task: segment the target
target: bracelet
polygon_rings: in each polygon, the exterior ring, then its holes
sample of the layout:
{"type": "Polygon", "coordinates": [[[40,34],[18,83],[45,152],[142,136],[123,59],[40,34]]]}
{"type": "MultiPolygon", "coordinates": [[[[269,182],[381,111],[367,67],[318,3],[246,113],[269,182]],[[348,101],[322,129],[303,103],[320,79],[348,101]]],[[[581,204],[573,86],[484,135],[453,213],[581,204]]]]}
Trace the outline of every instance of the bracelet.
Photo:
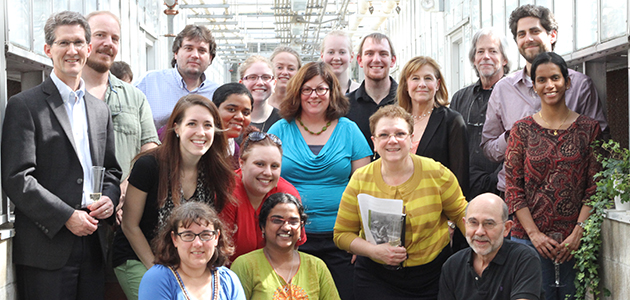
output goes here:
{"type": "Polygon", "coordinates": [[[584,230],[585,228],[585,224],[582,222],[577,222],[576,225],[580,227],[584,230]]]}

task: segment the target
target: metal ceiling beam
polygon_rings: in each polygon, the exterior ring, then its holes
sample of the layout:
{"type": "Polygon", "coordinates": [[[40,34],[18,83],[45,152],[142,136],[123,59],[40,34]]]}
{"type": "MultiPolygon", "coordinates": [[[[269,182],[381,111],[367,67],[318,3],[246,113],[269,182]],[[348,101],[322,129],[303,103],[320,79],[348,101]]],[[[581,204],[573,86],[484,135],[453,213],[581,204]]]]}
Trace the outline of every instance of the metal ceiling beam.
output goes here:
{"type": "Polygon", "coordinates": [[[218,15],[212,14],[197,14],[195,15],[188,15],[189,20],[190,19],[197,18],[206,18],[208,19],[215,18],[219,19],[217,18],[233,19],[234,17],[234,15],[230,14],[229,15],[219,14],[218,15]]]}
{"type": "Polygon", "coordinates": [[[216,26],[225,25],[239,25],[239,23],[238,21],[234,21],[216,22],[204,22],[200,21],[202,22],[194,22],[195,25],[218,25],[216,26]]]}
{"type": "Polygon", "coordinates": [[[178,8],[185,9],[191,9],[210,8],[228,8],[231,6],[228,4],[182,4],[178,6],[180,7],[178,8]]]}

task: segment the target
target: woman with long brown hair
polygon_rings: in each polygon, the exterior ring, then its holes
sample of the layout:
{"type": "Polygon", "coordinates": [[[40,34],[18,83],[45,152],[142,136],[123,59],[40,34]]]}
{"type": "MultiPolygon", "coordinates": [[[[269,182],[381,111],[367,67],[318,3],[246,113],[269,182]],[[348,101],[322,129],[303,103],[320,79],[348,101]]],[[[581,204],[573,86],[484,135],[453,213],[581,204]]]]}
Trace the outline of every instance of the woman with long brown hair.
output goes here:
{"type": "Polygon", "coordinates": [[[113,248],[113,264],[121,286],[129,299],[136,299],[139,283],[144,273],[153,265],[154,259],[149,243],[156,233],[165,223],[173,208],[184,202],[195,201],[211,204],[219,211],[232,199],[229,192],[234,180],[233,171],[227,151],[227,140],[220,128],[223,128],[220,115],[215,105],[208,99],[200,95],[193,94],[182,97],[176,105],[168,121],[162,145],[138,156],[130,174],[121,230],[115,236],[113,248]]]}

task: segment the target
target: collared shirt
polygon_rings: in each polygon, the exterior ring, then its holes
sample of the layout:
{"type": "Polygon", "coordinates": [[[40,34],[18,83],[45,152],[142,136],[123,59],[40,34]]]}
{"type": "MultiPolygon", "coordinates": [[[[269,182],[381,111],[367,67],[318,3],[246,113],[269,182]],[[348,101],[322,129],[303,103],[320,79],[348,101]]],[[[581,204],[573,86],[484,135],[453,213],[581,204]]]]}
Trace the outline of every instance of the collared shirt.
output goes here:
{"type": "Polygon", "coordinates": [[[201,79],[202,83],[195,89],[189,90],[183,78],[175,65],[175,68],[153,71],[148,73],[136,86],[145,94],[152,111],[154,122],[157,129],[165,125],[175,105],[180,98],[184,96],[192,93],[201,95],[211,100],[214,92],[220,86],[206,78],[205,74],[202,74],[201,79]]]}
{"type": "Polygon", "coordinates": [[[50,75],[52,80],[59,92],[63,101],[70,123],[73,135],[72,138],[75,145],[75,149],[83,170],[83,194],[81,206],[85,207],[93,202],[89,197],[91,190],[91,169],[93,165],[91,155],[88,132],[88,122],[84,99],[85,91],[85,85],[83,79],[80,79],[80,83],[78,89],[74,91],[60,79],[56,75],[53,70],[50,75]]]}
{"type": "Polygon", "coordinates": [[[481,82],[479,79],[477,82],[456,92],[451,101],[450,108],[460,113],[466,123],[469,141],[468,145],[469,149],[469,193],[468,198],[472,199],[478,195],[487,192],[498,194],[497,185],[499,169],[503,167],[501,163],[494,162],[485,157],[480,147],[482,133],[488,101],[493,88],[486,90],[482,88],[481,82]]]}
{"type": "Polygon", "coordinates": [[[365,87],[365,81],[363,81],[360,87],[356,90],[347,95],[350,103],[350,109],[346,117],[358,125],[369,145],[370,149],[374,149],[369,126],[369,117],[381,107],[396,103],[396,93],[398,86],[397,82],[390,76],[391,83],[388,95],[377,104],[367,93],[365,87]]]}
{"type": "Polygon", "coordinates": [[[543,299],[543,293],[540,260],[535,250],[529,246],[508,240],[504,240],[495,257],[483,271],[480,277],[474,269],[474,254],[471,248],[464,249],[456,253],[447,260],[443,266],[439,286],[440,284],[438,300],[455,300],[464,299],[468,300],[503,299],[507,300],[518,299],[529,299],[534,300],[543,299]]]}
{"type": "MultiPolygon", "coordinates": [[[[503,161],[507,147],[507,141],[505,137],[505,132],[511,129],[515,122],[527,116],[533,115],[541,109],[540,97],[534,92],[532,81],[523,69],[513,73],[497,82],[489,99],[485,123],[483,129],[481,145],[485,155],[492,161],[503,161]]],[[[570,88],[565,91],[565,102],[569,109],[578,113],[592,118],[598,121],[602,130],[607,129],[607,122],[595,88],[590,77],[578,72],[568,69],[571,80],[570,88]]],[[[499,191],[505,191],[505,172],[503,168],[498,176],[498,186],[499,191]]]]}
{"type": "Polygon", "coordinates": [[[116,153],[116,157],[120,165],[123,172],[123,179],[129,175],[132,159],[140,152],[143,145],[149,143],[160,143],[153,121],[151,110],[146,98],[142,92],[133,86],[117,78],[110,73],[109,78],[109,87],[106,91],[105,96],[105,100],[111,112],[115,135],[116,153]]]}

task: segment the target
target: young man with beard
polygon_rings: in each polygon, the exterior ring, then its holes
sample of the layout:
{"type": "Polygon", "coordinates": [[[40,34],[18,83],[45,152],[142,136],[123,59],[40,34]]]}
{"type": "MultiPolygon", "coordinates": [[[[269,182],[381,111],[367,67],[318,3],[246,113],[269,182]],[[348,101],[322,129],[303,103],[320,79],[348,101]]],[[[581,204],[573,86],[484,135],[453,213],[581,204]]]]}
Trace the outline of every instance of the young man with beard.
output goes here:
{"type": "MultiPolygon", "coordinates": [[[[120,39],[120,25],[119,20],[113,13],[106,11],[91,12],[86,18],[92,30],[91,38],[92,52],[88,57],[82,75],[88,93],[97,98],[106,102],[111,112],[114,125],[116,152],[116,158],[123,171],[123,179],[127,178],[130,171],[132,159],[140,152],[156,147],[159,143],[150,108],[145,96],[137,89],[131,85],[120,80],[109,72],[111,66],[118,52],[120,39]]],[[[121,185],[121,200],[117,211],[123,205],[127,182],[125,179],[121,185]]]]}
{"type": "Polygon", "coordinates": [[[175,105],[180,98],[191,93],[198,94],[212,100],[213,93],[220,86],[207,78],[204,73],[211,63],[216,54],[217,45],[209,29],[204,26],[188,25],[175,38],[172,47],[174,56],[171,62],[172,68],[147,73],[136,86],[145,94],[151,107],[156,128],[160,129],[165,125],[175,105]]]}
{"type": "Polygon", "coordinates": [[[510,71],[510,63],[507,56],[507,41],[503,35],[499,35],[491,28],[485,28],[480,30],[473,36],[471,48],[469,54],[469,60],[479,79],[477,82],[456,92],[451,101],[450,108],[460,113],[465,120],[468,132],[469,145],[469,192],[468,199],[472,199],[478,195],[487,192],[499,194],[497,189],[498,173],[502,169],[502,164],[488,160],[484,155],[480,147],[482,129],[484,124],[488,101],[492,92],[494,85],[510,71]]]}
{"type": "Polygon", "coordinates": [[[504,239],[508,234],[513,224],[508,218],[508,208],[504,201],[496,195],[489,193],[485,193],[472,200],[468,205],[464,219],[466,226],[466,239],[471,247],[461,250],[450,257],[442,267],[438,300],[452,300],[519,299],[538,300],[543,299],[543,294],[540,259],[535,250],[531,247],[504,239]]]}
{"type": "MultiPolygon", "coordinates": [[[[538,112],[541,108],[540,98],[534,90],[530,74],[531,63],[539,53],[552,51],[556,43],[558,32],[558,25],[552,12],[546,7],[528,4],[519,7],[512,12],[509,21],[509,25],[520,53],[527,61],[525,68],[513,73],[496,83],[489,100],[481,142],[481,146],[486,156],[493,161],[502,162],[506,151],[510,129],[516,121],[538,112]]],[[[571,110],[599,121],[601,129],[607,131],[607,123],[594,86],[590,77],[578,72],[569,69],[569,76],[571,80],[571,87],[566,92],[566,104],[571,110]]],[[[497,187],[501,192],[505,192],[505,172],[503,168],[499,173],[497,187]]]]}
{"type": "Polygon", "coordinates": [[[389,75],[390,68],[394,67],[396,60],[396,55],[390,39],[386,35],[379,33],[373,33],[364,37],[359,47],[357,62],[364,72],[365,78],[363,82],[359,88],[347,95],[350,102],[350,109],[346,117],[356,123],[365,137],[371,149],[374,149],[369,126],[369,117],[381,107],[390,104],[394,104],[398,85],[396,81],[389,75]]]}

